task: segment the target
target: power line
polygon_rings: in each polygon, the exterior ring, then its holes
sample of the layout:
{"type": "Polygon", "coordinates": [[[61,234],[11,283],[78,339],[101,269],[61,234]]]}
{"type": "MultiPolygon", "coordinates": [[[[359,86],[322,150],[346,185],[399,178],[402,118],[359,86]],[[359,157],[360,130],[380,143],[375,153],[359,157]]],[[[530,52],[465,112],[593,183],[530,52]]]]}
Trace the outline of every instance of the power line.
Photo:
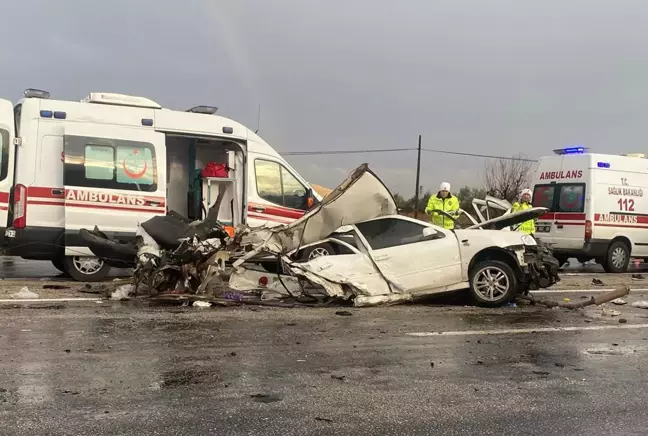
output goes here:
{"type": "Polygon", "coordinates": [[[285,152],[278,152],[282,155],[324,155],[347,154],[352,154],[375,153],[388,152],[411,151],[415,151],[417,148],[397,148],[395,149],[380,149],[358,150],[340,150],[318,151],[307,151],[285,152]]]}
{"type": "Polygon", "coordinates": [[[455,155],[466,156],[495,159],[504,160],[522,161],[529,162],[538,162],[534,159],[520,158],[503,156],[489,155],[474,153],[456,152],[441,150],[425,149],[425,148],[421,149],[428,152],[455,155]]]}
{"type": "MultiPolygon", "coordinates": [[[[331,155],[354,154],[377,153],[408,151],[416,151],[416,148],[395,148],[393,149],[377,149],[355,150],[338,150],[316,151],[304,151],[280,152],[281,155],[290,156],[331,155]]],[[[485,158],[504,160],[531,162],[537,162],[537,160],[532,159],[482,154],[477,153],[457,152],[422,148],[423,151],[434,153],[485,158]]]]}

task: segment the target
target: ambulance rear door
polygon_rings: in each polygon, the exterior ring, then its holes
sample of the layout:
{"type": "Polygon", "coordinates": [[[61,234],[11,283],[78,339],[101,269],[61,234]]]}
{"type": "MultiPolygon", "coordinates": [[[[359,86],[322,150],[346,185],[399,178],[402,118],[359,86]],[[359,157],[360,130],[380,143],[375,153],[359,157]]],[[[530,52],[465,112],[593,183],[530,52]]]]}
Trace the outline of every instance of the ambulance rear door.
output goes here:
{"type": "Polygon", "coordinates": [[[582,249],[584,243],[586,218],[585,210],[586,204],[587,186],[586,181],[591,172],[589,168],[589,155],[567,155],[547,159],[552,161],[552,165],[546,166],[539,172],[534,186],[533,201],[534,206],[550,208],[551,212],[540,217],[536,224],[537,235],[554,244],[556,248],[576,250],[582,249]]]}
{"type": "Polygon", "coordinates": [[[4,242],[6,228],[8,227],[8,215],[11,190],[13,186],[14,176],[14,154],[15,148],[14,143],[15,131],[14,110],[13,105],[9,100],[0,99],[0,243],[4,242]]]}
{"type": "Polygon", "coordinates": [[[166,158],[165,135],[145,126],[141,128],[89,123],[65,126],[64,151],[65,223],[66,256],[92,255],[78,234],[81,228],[92,229],[96,226],[104,233],[119,240],[128,240],[134,237],[138,224],[154,216],[166,214],[166,158]]]}

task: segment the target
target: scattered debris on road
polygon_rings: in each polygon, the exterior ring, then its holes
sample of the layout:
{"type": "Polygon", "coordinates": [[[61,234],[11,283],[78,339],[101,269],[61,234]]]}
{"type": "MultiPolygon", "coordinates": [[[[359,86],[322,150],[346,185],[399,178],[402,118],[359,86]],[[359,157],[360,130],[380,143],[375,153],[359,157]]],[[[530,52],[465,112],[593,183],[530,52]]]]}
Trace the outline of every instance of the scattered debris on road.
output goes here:
{"type": "Polygon", "coordinates": [[[633,302],[631,305],[632,307],[637,308],[644,309],[648,309],[648,301],[643,300],[641,301],[633,302]]]}
{"type": "Polygon", "coordinates": [[[123,301],[124,300],[128,300],[133,293],[134,295],[135,289],[133,285],[128,284],[124,285],[118,287],[111,295],[111,299],[123,301]]]}
{"type": "Polygon", "coordinates": [[[38,294],[33,292],[29,290],[27,286],[26,286],[22,288],[21,288],[19,292],[12,294],[11,295],[12,298],[17,299],[36,299],[40,298],[38,294]]]}
{"type": "MultiPolygon", "coordinates": [[[[564,302],[533,297],[531,295],[518,297],[519,300],[530,302],[532,304],[538,304],[543,305],[549,308],[558,307],[569,309],[580,309],[590,305],[600,305],[623,297],[629,294],[630,289],[627,285],[623,287],[604,294],[592,297],[588,299],[582,299],[578,302],[564,302]]],[[[618,315],[607,315],[610,316],[617,316],[621,313],[619,312],[604,308],[603,311],[607,311],[610,313],[617,313],[618,315]]]]}
{"type": "Polygon", "coordinates": [[[604,282],[602,280],[595,278],[593,278],[592,281],[592,285],[595,286],[604,286],[604,282]]]}
{"type": "Polygon", "coordinates": [[[621,298],[618,298],[613,300],[612,299],[611,303],[617,305],[623,305],[627,304],[627,301],[621,298]]]}
{"type": "Polygon", "coordinates": [[[603,316],[607,316],[611,317],[620,316],[621,314],[621,312],[612,309],[606,308],[605,307],[601,309],[601,315],[603,316]]]}

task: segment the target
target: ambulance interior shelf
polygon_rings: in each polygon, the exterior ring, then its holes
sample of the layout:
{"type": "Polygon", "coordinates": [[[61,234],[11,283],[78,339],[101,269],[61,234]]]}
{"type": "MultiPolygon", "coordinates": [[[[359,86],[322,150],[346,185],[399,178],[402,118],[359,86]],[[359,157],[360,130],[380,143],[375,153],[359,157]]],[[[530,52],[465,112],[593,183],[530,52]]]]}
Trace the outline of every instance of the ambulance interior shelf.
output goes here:
{"type": "MultiPolygon", "coordinates": [[[[213,206],[222,201],[229,191],[231,210],[231,215],[232,219],[238,209],[236,192],[236,179],[229,177],[225,178],[221,177],[203,177],[203,196],[206,197],[204,207],[207,211],[213,206]],[[212,195],[213,188],[217,189],[216,195],[212,195]]],[[[227,225],[232,225],[234,223],[222,218],[221,221],[227,225]]],[[[219,209],[223,206],[220,204],[219,209]]]]}

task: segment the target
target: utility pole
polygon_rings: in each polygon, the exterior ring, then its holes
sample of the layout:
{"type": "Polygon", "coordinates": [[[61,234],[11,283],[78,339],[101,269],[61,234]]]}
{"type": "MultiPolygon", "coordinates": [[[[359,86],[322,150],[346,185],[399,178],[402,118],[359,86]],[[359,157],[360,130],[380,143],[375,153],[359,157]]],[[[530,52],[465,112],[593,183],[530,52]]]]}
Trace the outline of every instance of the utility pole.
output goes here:
{"type": "Polygon", "coordinates": [[[418,220],[419,198],[419,192],[420,174],[421,152],[421,148],[422,138],[419,134],[418,141],[418,151],[417,164],[416,177],[415,200],[415,206],[414,217],[418,220]]]}

